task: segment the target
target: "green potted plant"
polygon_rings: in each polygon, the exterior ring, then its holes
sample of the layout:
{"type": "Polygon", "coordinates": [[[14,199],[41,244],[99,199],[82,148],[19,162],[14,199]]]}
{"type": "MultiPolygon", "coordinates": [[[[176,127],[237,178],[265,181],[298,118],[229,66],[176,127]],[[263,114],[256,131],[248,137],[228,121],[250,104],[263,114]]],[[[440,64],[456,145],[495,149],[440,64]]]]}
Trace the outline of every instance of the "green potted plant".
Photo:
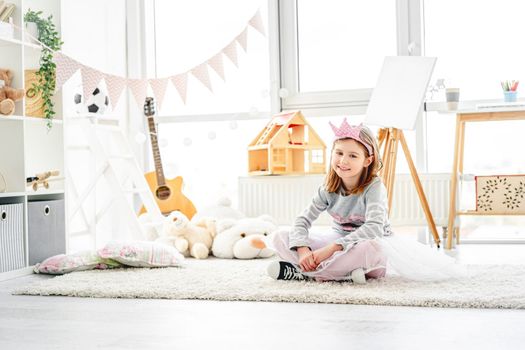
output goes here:
{"type": "Polygon", "coordinates": [[[52,98],[54,94],[55,88],[56,65],[53,61],[53,52],[60,50],[63,43],[52,20],[52,15],[44,18],[41,11],[33,11],[29,9],[24,16],[24,22],[35,22],[38,32],[38,40],[44,45],[42,45],[38,71],[36,72],[39,82],[33,85],[36,93],[40,92],[43,100],[44,116],[47,121],[47,126],[50,130],[52,126],[52,120],[55,113],[52,98]]]}

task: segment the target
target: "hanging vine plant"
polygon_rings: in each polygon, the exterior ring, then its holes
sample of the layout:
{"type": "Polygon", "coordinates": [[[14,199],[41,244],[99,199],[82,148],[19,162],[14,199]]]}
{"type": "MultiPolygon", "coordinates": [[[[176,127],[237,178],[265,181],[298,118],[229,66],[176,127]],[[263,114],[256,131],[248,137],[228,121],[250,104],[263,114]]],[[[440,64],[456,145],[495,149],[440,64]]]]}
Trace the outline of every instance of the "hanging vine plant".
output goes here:
{"type": "Polygon", "coordinates": [[[38,78],[38,84],[33,84],[36,93],[41,92],[44,110],[44,116],[47,121],[47,126],[49,130],[52,126],[52,121],[55,114],[52,98],[54,94],[56,81],[56,65],[53,61],[53,52],[60,50],[63,43],[52,20],[52,15],[44,18],[41,11],[33,11],[29,9],[24,16],[24,22],[32,22],[36,24],[38,32],[38,39],[42,44],[41,53],[39,63],[39,68],[36,74],[38,78]]]}

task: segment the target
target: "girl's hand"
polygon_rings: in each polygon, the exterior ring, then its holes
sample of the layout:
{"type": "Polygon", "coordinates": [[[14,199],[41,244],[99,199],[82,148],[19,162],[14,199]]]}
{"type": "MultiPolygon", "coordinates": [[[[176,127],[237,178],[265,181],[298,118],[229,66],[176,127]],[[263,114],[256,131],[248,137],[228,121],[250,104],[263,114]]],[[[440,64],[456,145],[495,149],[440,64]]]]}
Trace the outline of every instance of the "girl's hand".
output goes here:
{"type": "Polygon", "coordinates": [[[314,260],[313,254],[309,247],[298,247],[297,250],[298,255],[299,259],[299,264],[301,268],[304,272],[314,271],[317,267],[317,265],[314,260]]]}
{"type": "Polygon", "coordinates": [[[316,250],[312,252],[315,264],[318,265],[323,261],[329,258],[337,251],[338,251],[342,250],[342,246],[338,244],[333,243],[321,248],[316,250]]]}

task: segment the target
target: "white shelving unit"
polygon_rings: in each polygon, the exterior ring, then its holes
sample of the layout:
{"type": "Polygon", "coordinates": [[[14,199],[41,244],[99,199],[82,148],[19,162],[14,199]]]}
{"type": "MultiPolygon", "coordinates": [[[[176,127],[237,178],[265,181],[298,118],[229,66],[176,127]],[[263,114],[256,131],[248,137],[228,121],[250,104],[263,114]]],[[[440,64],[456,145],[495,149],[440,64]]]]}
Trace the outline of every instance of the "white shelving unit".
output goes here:
{"type": "MultiPolygon", "coordinates": [[[[30,208],[36,201],[65,201],[65,180],[50,181],[48,189],[41,187],[36,191],[26,185],[26,178],[49,170],[59,170],[62,179],[65,175],[64,125],[61,109],[61,94],[55,95],[55,119],[51,130],[47,129],[45,119],[25,116],[25,101],[17,101],[14,115],[10,116],[0,115],[0,172],[4,177],[7,184],[7,191],[0,194],[0,208],[19,203],[23,203],[23,249],[23,264],[9,265],[10,244],[5,227],[0,225],[0,256],[0,276],[0,280],[27,273],[31,270],[31,248],[45,249],[49,241],[43,236],[35,242],[35,230],[30,235],[30,208]]],[[[24,84],[26,70],[39,68],[40,47],[31,42],[16,28],[13,37],[9,38],[0,37],[0,67],[14,72],[13,87],[28,89],[24,84]]],[[[17,6],[13,16],[13,23],[18,27],[23,28],[23,16],[27,10],[42,11],[45,17],[52,14],[57,29],[60,34],[60,24],[61,4],[60,0],[7,0],[17,6]]],[[[65,221],[59,224],[65,228],[57,239],[65,244],[67,228],[65,221]]],[[[66,213],[62,212],[58,218],[64,218],[66,213]]]]}

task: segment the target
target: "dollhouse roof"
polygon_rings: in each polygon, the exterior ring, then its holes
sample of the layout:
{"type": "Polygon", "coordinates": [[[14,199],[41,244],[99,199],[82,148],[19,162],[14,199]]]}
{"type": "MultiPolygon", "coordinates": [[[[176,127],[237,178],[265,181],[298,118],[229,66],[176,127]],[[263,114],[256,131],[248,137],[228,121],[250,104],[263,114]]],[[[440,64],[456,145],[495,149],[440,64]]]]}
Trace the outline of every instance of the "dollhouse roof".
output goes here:
{"type": "Polygon", "coordinates": [[[274,116],[272,118],[267,124],[264,129],[260,131],[255,139],[250,144],[250,146],[261,145],[270,145],[274,147],[286,147],[292,145],[310,146],[309,148],[316,145],[316,148],[326,148],[325,144],[300,111],[287,111],[274,116]],[[303,140],[297,140],[297,136],[294,136],[296,142],[292,142],[290,132],[291,131],[292,136],[295,128],[301,128],[303,129],[297,132],[303,140]],[[303,126],[307,126],[307,135],[304,135],[305,130],[303,126]]]}

